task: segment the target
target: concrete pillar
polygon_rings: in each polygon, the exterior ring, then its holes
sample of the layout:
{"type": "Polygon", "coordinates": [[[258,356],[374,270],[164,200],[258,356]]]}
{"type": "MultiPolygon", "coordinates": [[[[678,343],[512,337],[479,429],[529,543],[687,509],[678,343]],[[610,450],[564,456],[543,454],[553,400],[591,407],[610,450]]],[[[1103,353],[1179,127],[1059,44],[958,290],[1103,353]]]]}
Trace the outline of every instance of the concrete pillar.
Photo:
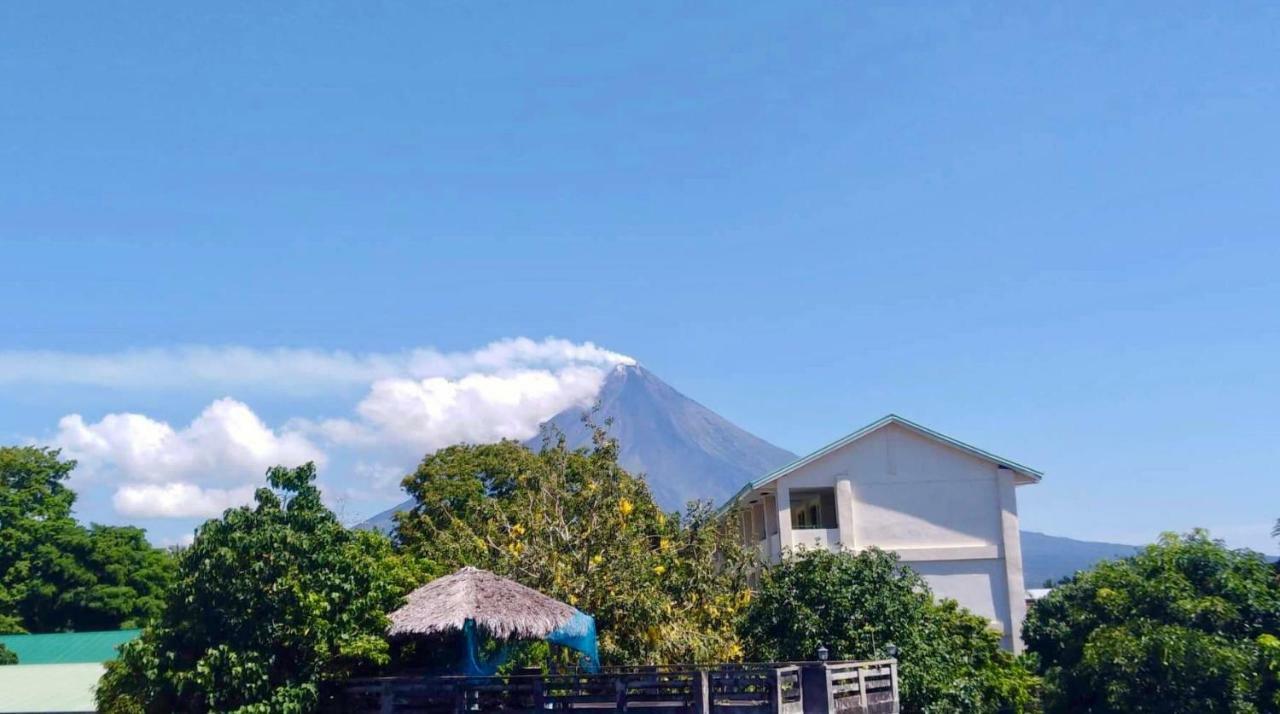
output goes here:
{"type": "Polygon", "coordinates": [[[764,506],[766,521],[766,537],[778,534],[777,502],[774,495],[771,494],[763,497],[764,506]]]}
{"type": "Polygon", "coordinates": [[[783,478],[774,483],[776,487],[777,515],[780,551],[785,555],[792,546],[791,509],[789,490],[783,478]]]}
{"type": "Polygon", "coordinates": [[[1015,653],[1021,653],[1024,647],[1021,635],[1022,627],[1026,614],[1026,599],[1015,488],[1014,482],[1015,474],[1012,470],[1002,467],[997,467],[997,485],[1001,509],[1002,549],[1009,600],[1009,616],[1008,631],[1010,640],[1008,644],[1015,653]]]}
{"type": "Polygon", "coordinates": [[[856,546],[855,537],[854,510],[854,495],[851,480],[847,477],[842,477],[836,481],[835,496],[840,545],[844,550],[853,551],[856,546]]]}

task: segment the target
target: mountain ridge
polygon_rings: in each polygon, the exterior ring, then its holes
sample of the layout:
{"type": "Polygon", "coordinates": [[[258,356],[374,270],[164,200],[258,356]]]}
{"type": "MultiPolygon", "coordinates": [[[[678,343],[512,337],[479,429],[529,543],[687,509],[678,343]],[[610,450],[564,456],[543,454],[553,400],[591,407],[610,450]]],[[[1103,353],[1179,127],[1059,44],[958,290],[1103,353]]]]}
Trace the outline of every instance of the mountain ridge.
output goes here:
{"type": "MultiPolygon", "coordinates": [[[[712,500],[718,505],[753,478],[795,459],[796,455],[746,431],[672,387],[640,365],[619,365],[610,372],[598,394],[592,420],[602,425],[609,419],[608,433],[620,443],[619,463],[630,472],[644,475],[657,502],[666,510],[680,509],[690,500],[712,500]]],[[[591,444],[592,429],[582,418],[588,410],[572,408],[559,413],[543,424],[564,434],[571,449],[591,444]]]]}

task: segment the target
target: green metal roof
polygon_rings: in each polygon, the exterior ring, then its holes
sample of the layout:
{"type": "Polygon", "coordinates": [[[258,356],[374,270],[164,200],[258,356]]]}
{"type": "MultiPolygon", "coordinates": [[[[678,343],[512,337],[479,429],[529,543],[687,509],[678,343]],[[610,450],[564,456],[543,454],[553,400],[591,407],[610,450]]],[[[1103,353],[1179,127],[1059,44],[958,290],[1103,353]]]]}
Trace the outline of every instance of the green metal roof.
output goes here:
{"type": "Polygon", "coordinates": [[[19,665],[69,664],[74,663],[102,663],[114,660],[118,656],[117,647],[135,638],[141,633],[139,629],[107,631],[66,633],[0,635],[0,643],[17,655],[19,665]]]}
{"type": "Polygon", "coordinates": [[[105,669],[102,663],[77,663],[73,664],[44,664],[0,666],[0,714],[66,714],[88,712],[95,712],[94,690],[105,669]]]}

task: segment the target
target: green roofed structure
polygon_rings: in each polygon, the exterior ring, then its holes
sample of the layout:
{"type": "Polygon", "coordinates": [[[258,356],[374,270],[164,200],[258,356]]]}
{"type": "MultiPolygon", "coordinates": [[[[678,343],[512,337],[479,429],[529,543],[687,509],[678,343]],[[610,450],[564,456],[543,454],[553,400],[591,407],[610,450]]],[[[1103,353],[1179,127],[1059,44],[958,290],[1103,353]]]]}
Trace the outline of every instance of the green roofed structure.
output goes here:
{"type": "Polygon", "coordinates": [[[138,637],[142,630],[131,629],[125,630],[65,633],[0,635],[0,643],[18,656],[18,665],[89,663],[104,663],[116,659],[119,646],[138,637]]]}
{"type": "Polygon", "coordinates": [[[0,666],[0,714],[66,714],[96,711],[94,691],[107,663],[117,658],[119,646],[138,637],[141,630],[131,630],[71,633],[0,635],[0,643],[18,656],[18,665],[0,666]]]}

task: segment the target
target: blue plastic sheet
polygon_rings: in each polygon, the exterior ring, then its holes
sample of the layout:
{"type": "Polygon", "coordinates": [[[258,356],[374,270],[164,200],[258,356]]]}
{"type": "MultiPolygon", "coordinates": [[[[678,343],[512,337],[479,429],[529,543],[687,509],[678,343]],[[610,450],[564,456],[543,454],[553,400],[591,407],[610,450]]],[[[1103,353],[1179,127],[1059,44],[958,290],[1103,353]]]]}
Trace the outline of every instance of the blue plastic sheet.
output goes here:
{"type": "Polygon", "coordinates": [[[594,618],[577,610],[572,619],[567,623],[547,636],[546,640],[551,643],[567,647],[579,652],[582,656],[582,668],[588,672],[598,672],[600,666],[598,653],[597,636],[594,618]]]}
{"type": "Polygon", "coordinates": [[[492,676],[507,659],[509,655],[509,648],[507,643],[503,643],[499,650],[487,659],[483,658],[480,651],[481,643],[474,620],[468,619],[464,622],[463,633],[464,649],[462,667],[462,673],[471,676],[492,676]]]}
{"type": "MultiPolygon", "coordinates": [[[[551,633],[545,639],[550,643],[570,648],[581,653],[581,668],[588,672],[598,672],[600,666],[598,652],[597,635],[594,618],[576,610],[574,616],[567,623],[551,633]]],[[[473,620],[469,619],[464,623],[463,632],[464,651],[461,669],[464,674],[472,676],[492,676],[509,657],[509,646],[505,642],[491,657],[483,658],[481,651],[481,637],[473,620]]]]}

